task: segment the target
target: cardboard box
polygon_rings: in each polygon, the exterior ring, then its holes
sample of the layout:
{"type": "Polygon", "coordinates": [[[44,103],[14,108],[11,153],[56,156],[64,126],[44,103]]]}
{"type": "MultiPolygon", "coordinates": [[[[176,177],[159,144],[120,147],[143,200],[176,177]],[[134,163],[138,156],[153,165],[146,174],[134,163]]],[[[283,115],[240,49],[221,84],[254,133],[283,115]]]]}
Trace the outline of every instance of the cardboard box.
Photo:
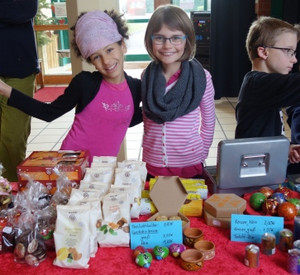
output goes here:
{"type": "Polygon", "coordinates": [[[211,215],[206,211],[204,209],[203,213],[205,221],[207,225],[216,227],[225,228],[230,228],[231,226],[231,217],[223,218],[218,218],[211,215]]]}
{"type": "Polygon", "coordinates": [[[246,200],[232,193],[215,193],[206,200],[205,199],[204,206],[204,210],[206,211],[211,215],[217,218],[226,218],[231,217],[231,214],[241,214],[245,211],[246,207],[246,200]]]}
{"type": "Polygon", "coordinates": [[[179,216],[183,222],[183,228],[190,227],[190,222],[188,218],[179,212],[180,207],[182,206],[188,194],[178,176],[174,176],[170,177],[163,176],[159,176],[155,184],[151,189],[150,193],[150,197],[158,211],[158,212],[149,218],[148,221],[155,221],[158,216],[164,216],[168,217],[175,216],[179,216]]]}
{"type": "Polygon", "coordinates": [[[38,181],[44,184],[50,189],[56,186],[56,181],[58,176],[53,169],[58,166],[60,171],[64,172],[69,179],[78,183],[79,183],[83,177],[85,172],[85,168],[89,166],[89,155],[87,151],[69,151],[61,150],[59,151],[35,151],[27,158],[17,167],[18,177],[20,188],[24,187],[28,181],[26,175],[30,177],[33,181],[38,181]]]}

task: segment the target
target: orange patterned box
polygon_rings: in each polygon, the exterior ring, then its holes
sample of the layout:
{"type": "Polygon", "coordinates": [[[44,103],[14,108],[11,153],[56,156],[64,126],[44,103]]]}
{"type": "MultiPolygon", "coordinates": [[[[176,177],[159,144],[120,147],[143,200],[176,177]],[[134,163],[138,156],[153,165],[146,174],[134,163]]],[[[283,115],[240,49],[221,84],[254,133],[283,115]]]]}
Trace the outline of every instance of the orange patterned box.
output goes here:
{"type": "Polygon", "coordinates": [[[56,180],[59,176],[52,170],[56,167],[59,168],[59,171],[64,172],[69,179],[78,183],[83,177],[85,172],[85,168],[89,166],[89,155],[87,151],[77,151],[61,150],[59,151],[36,151],[32,152],[30,156],[25,159],[17,168],[18,176],[19,183],[21,188],[28,183],[27,177],[29,177],[33,180],[38,181],[46,185],[50,189],[56,186],[56,180]]]}
{"type": "Polygon", "coordinates": [[[217,218],[224,218],[231,217],[231,214],[241,214],[245,211],[246,207],[246,200],[232,193],[221,193],[219,194],[215,193],[206,200],[205,199],[204,206],[204,210],[209,214],[217,218]]]}

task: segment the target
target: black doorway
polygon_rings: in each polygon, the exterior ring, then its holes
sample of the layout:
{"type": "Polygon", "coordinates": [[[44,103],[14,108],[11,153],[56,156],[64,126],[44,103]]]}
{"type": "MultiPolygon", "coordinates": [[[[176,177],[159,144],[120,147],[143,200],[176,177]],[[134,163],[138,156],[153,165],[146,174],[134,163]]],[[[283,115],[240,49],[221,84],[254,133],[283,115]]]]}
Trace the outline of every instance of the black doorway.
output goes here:
{"type": "Polygon", "coordinates": [[[211,0],[211,33],[210,56],[211,72],[215,90],[215,99],[219,99],[222,97],[234,97],[238,96],[239,90],[245,73],[251,70],[251,64],[247,55],[245,45],[245,41],[250,25],[256,19],[255,10],[255,0],[211,0]]]}

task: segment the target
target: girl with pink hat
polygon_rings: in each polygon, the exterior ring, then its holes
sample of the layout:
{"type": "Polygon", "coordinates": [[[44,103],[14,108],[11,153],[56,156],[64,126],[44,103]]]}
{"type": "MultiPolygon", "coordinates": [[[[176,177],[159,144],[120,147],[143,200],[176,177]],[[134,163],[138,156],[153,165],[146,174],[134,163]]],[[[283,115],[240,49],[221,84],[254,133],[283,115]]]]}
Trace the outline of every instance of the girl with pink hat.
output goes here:
{"type": "Polygon", "coordinates": [[[8,104],[32,116],[49,122],[59,117],[75,107],[75,113],[74,120],[71,128],[61,145],[61,150],[89,150],[91,161],[94,156],[117,156],[128,127],[134,126],[142,121],[140,105],[141,97],[141,81],[127,75],[124,71],[124,55],[127,50],[124,39],[128,39],[128,29],[124,21],[118,13],[113,11],[93,11],[81,14],[72,28],[74,35],[72,45],[78,57],[82,57],[89,63],[93,64],[96,70],[95,72],[82,71],[73,78],[63,94],[50,104],[44,103],[31,98],[0,81],[0,94],[8,97],[8,104]]]}

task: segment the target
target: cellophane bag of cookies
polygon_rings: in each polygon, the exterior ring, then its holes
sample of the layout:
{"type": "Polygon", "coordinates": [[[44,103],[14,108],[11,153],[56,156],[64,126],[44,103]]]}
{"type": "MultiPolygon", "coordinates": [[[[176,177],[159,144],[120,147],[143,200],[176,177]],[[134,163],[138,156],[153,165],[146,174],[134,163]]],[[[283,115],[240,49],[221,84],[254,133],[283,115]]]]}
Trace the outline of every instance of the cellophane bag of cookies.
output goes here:
{"type": "Polygon", "coordinates": [[[129,247],[130,236],[129,233],[130,213],[130,202],[128,198],[127,194],[116,194],[108,193],[102,200],[103,206],[102,204],[103,222],[100,228],[100,233],[98,239],[98,244],[102,247],[129,247]]]}
{"type": "Polygon", "coordinates": [[[56,257],[53,263],[54,265],[66,268],[85,269],[89,267],[90,253],[90,240],[89,236],[90,232],[89,228],[90,224],[90,207],[87,205],[57,205],[57,214],[56,227],[54,233],[55,247],[56,253],[56,257]]]}
{"type": "Polygon", "coordinates": [[[37,267],[46,257],[46,250],[44,242],[39,232],[35,217],[33,213],[29,208],[22,213],[16,222],[17,222],[15,226],[16,230],[16,235],[14,251],[14,258],[15,262],[28,264],[28,265],[37,267]]]}
{"type": "Polygon", "coordinates": [[[56,219],[56,210],[57,209],[50,205],[40,210],[34,212],[36,218],[37,226],[38,231],[44,242],[47,250],[54,250],[55,248],[54,243],[54,239],[53,235],[55,227],[56,219]]]}

